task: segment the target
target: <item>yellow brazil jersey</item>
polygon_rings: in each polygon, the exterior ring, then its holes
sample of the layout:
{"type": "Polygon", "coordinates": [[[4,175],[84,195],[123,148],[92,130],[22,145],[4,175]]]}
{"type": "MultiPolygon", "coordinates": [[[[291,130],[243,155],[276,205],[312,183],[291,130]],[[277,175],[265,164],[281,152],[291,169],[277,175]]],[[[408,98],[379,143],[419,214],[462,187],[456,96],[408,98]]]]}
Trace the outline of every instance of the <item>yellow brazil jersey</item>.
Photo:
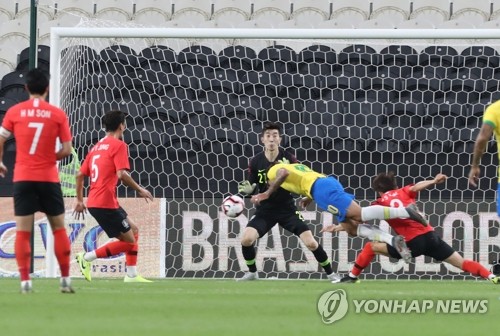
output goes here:
{"type": "Polygon", "coordinates": [[[277,164],[271,167],[268,172],[267,175],[268,180],[271,182],[275,180],[279,169],[286,169],[289,173],[289,174],[281,186],[284,189],[290,192],[300,195],[306,196],[312,198],[310,193],[312,186],[317,179],[323,177],[327,177],[324,175],[316,172],[304,165],[295,163],[296,164],[277,164]]]}
{"type": "MultiPolygon", "coordinates": [[[[483,119],[483,123],[485,123],[489,125],[494,128],[495,139],[497,143],[498,144],[500,140],[500,100],[499,100],[487,107],[486,111],[484,112],[483,119]]],[[[500,180],[500,167],[498,172],[499,182],[500,180]]],[[[498,153],[500,160],[500,149],[498,153]]]]}

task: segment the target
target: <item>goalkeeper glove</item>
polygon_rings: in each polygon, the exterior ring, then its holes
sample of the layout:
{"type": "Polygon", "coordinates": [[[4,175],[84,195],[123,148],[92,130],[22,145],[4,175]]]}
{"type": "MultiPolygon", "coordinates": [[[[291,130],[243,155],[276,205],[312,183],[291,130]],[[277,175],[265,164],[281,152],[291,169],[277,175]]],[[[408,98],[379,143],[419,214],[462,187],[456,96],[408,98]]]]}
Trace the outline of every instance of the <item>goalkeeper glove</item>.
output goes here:
{"type": "Polygon", "coordinates": [[[283,164],[290,164],[290,162],[287,158],[283,158],[283,159],[277,161],[278,163],[283,164]]]}
{"type": "Polygon", "coordinates": [[[251,183],[247,180],[242,182],[241,182],[238,187],[238,189],[239,193],[248,195],[253,193],[255,189],[256,185],[256,183],[250,184],[251,183]]]}

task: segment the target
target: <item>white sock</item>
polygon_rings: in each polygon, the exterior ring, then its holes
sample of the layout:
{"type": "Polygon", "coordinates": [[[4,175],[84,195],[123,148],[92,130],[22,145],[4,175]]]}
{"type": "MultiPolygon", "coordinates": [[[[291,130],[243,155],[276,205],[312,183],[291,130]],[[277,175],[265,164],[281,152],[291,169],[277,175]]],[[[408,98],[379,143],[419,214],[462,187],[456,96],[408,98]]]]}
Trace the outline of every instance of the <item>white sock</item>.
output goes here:
{"type": "Polygon", "coordinates": [[[85,260],[90,262],[95,260],[96,258],[97,260],[96,252],[94,251],[89,251],[91,252],[86,252],[83,257],[85,260]]]}
{"type": "Polygon", "coordinates": [[[21,281],[21,288],[24,288],[25,285],[28,284],[30,288],[31,286],[32,288],[32,281],[30,280],[23,280],[25,281],[21,281]]]}
{"type": "Polygon", "coordinates": [[[63,284],[63,283],[67,285],[65,286],[70,286],[71,284],[71,278],[69,277],[61,277],[60,279],[60,283],[63,284]]]}
{"type": "Polygon", "coordinates": [[[357,230],[357,235],[361,237],[367,238],[373,241],[377,241],[384,242],[390,245],[392,245],[392,241],[393,237],[392,235],[386,232],[385,232],[374,226],[366,224],[359,224],[357,230]]]}
{"type": "Polygon", "coordinates": [[[351,272],[349,272],[348,276],[352,278],[356,278],[358,277],[351,272]]]}
{"type": "Polygon", "coordinates": [[[490,274],[488,277],[488,280],[490,280],[496,277],[494,274],[490,274]]]}
{"type": "Polygon", "coordinates": [[[136,277],[137,275],[137,267],[135,266],[127,266],[127,276],[130,277],[136,277]]]}
{"type": "Polygon", "coordinates": [[[404,207],[389,207],[377,205],[372,205],[374,206],[362,207],[361,212],[361,217],[362,221],[368,221],[376,219],[383,220],[381,219],[404,218],[409,218],[409,215],[407,211],[404,207]]]}

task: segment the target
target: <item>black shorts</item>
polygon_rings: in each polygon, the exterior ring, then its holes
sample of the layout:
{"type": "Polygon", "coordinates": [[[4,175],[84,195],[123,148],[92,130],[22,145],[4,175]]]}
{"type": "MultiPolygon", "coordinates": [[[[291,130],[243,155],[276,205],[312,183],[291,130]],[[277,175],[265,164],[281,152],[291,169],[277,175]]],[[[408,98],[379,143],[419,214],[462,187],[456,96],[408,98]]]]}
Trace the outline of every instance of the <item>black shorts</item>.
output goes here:
{"type": "Polygon", "coordinates": [[[43,212],[47,215],[52,216],[57,216],[65,213],[65,208],[60,183],[53,182],[25,181],[13,182],[14,210],[16,216],[26,216],[31,215],[39,211],[43,212]]]}
{"type": "MultiPolygon", "coordinates": [[[[418,236],[407,242],[407,245],[411,252],[413,258],[423,255],[431,257],[438,261],[442,261],[446,259],[452,255],[455,251],[452,247],[442,240],[440,236],[437,235],[435,231],[431,231],[424,234],[418,236]]],[[[388,251],[391,257],[398,259],[402,259],[400,255],[394,247],[388,245],[388,251]]]]}
{"type": "Polygon", "coordinates": [[[270,231],[274,225],[278,224],[286,230],[298,236],[304,232],[310,230],[306,223],[303,220],[301,215],[299,211],[291,212],[283,213],[285,214],[272,215],[262,212],[262,213],[257,211],[254,217],[252,217],[246,227],[251,227],[257,230],[260,238],[270,231]]]}
{"type": "Polygon", "coordinates": [[[96,208],[88,208],[88,210],[93,217],[95,218],[99,225],[105,232],[109,238],[114,238],[118,237],[122,233],[126,233],[131,229],[129,224],[127,220],[128,215],[123,208],[119,207],[118,209],[96,208]]]}

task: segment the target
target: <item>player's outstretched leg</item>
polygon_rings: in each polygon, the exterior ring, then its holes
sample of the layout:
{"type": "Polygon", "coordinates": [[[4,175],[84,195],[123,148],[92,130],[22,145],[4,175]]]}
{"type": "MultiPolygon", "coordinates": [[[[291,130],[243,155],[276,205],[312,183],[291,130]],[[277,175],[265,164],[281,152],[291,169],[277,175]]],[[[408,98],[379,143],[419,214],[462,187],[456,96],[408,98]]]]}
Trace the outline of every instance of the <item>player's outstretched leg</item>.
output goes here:
{"type": "Polygon", "coordinates": [[[76,255],[76,260],[79,266],[82,275],[84,276],[87,281],[91,281],[91,262],[84,259],[84,252],[81,252],[76,255]]]}
{"type": "Polygon", "coordinates": [[[363,248],[359,255],[358,255],[352,268],[348,275],[331,283],[358,283],[359,281],[358,277],[361,273],[371,262],[375,256],[373,249],[373,242],[368,242],[363,248]]]}
{"type": "Polygon", "coordinates": [[[445,261],[455,266],[460,268],[464,271],[471,273],[473,275],[480,276],[485,279],[490,281],[494,284],[500,284],[500,276],[494,274],[487,269],[479,263],[473,260],[463,259],[456,251],[450,256],[445,261]]]}
{"type": "Polygon", "coordinates": [[[406,211],[407,211],[410,217],[409,218],[416,221],[420,223],[424,226],[428,226],[428,222],[424,214],[420,211],[416,205],[417,204],[412,204],[407,207],[406,206],[406,211]]]}
{"type": "Polygon", "coordinates": [[[400,236],[394,236],[372,225],[362,224],[357,225],[357,234],[358,236],[367,238],[373,241],[378,241],[383,242],[394,247],[399,253],[405,262],[409,263],[411,259],[411,252],[408,248],[405,242],[404,237],[400,236]]]}
{"type": "Polygon", "coordinates": [[[396,249],[401,256],[405,263],[409,263],[410,262],[412,257],[410,249],[407,246],[404,237],[400,235],[398,235],[393,237],[393,240],[391,245],[396,249]]]}

